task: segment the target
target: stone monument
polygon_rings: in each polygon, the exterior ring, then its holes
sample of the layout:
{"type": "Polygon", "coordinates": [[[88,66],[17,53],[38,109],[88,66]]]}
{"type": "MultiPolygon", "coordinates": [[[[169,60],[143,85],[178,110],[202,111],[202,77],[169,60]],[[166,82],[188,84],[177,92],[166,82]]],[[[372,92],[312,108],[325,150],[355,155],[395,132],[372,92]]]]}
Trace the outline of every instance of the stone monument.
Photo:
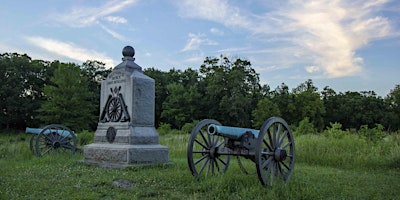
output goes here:
{"type": "Polygon", "coordinates": [[[106,167],[123,167],[141,165],[148,165],[168,163],[169,157],[168,148],[159,144],[159,137],[154,125],[155,99],[155,81],[151,78],[142,73],[142,68],[135,63],[134,59],[135,50],[131,46],[127,46],[122,49],[123,58],[123,62],[116,66],[113,70],[101,84],[100,115],[98,125],[94,137],[94,143],[84,146],[84,162],[91,165],[106,167]]]}

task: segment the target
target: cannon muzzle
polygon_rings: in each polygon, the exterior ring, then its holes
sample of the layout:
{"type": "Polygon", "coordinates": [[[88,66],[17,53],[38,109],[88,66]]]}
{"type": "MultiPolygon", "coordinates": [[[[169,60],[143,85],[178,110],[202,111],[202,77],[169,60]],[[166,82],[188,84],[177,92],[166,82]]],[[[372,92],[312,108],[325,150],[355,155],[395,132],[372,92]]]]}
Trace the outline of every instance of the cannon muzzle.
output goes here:
{"type": "Polygon", "coordinates": [[[231,139],[238,139],[247,132],[249,132],[253,134],[255,138],[257,138],[259,133],[259,130],[258,130],[247,128],[233,127],[216,125],[214,124],[210,124],[207,129],[208,134],[213,135],[218,135],[230,138],[231,139]]]}

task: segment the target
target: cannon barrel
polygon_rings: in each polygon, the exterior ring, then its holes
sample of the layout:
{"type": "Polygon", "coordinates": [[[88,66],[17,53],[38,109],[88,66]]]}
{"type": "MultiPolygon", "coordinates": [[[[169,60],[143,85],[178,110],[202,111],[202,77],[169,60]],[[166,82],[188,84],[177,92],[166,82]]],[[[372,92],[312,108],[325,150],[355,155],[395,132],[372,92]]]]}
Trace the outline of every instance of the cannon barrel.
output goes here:
{"type": "MultiPolygon", "coordinates": [[[[58,132],[56,133],[62,137],[66,137],[70,138],[74,137],[72,135],[73,133],[76,137],[76,134],[67,130],[62,130],[58,129],[54,130],[48,129],[43,133],[46,134],[50,134],[52,132],[58,132]]],[[[41,133],[43,129],[37,128],[31,128],[27,127],[25,132],[27,133],[36,134],[37,134],[37,135],[41,133]]]]}
{"type": "Polygon", "coordinates": [[[249,132],[253,134],[255,138],[257,138],[259,133],[259,130],[252,129],[248,128],[235,127],[223,126],[212,124],[210,124],[207,129],[209,135],[218,135],[230,138],[231,139],[238,139],[244,134],[247,132],[249,132]]]}

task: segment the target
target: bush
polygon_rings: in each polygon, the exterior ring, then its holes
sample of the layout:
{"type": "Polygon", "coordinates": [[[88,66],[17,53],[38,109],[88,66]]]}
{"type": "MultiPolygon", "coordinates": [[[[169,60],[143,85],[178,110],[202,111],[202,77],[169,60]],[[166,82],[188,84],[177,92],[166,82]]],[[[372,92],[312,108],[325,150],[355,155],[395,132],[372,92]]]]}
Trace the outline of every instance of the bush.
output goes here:
{"type": "Polygon", "coordinates": [[[88,144],[93,143],[94,139],[94,133],[92,132],[90,132],[86,130],[82,131],[81,133],[77,134],[77,144],[83,146],[88,144]]]}
{"type": "Polygon", "coordinates": [[[348,132],[341,130],[342,126],[342,124],[336,122],[334,123],[331,122],[330,125],[332,127],[327,127],[327,129],[323,131],[323,135],[327,136],[328,137],[338,138],[342,138],[349,133],[350,132],[348,132]]]}
{"type": "Polygon", "coordinates": [[[192,129],[199,123],[199,120],[194,120],[193,122],[189,123],[185,123],[181,129],[181,132],[184,134],[191,134],[192,129]]]}
{"type": "Polygon", "coordinates": [[[373,129],[368,128],[368,125],[363,125],[360,127],[359,134],[364,137],[368,140],[373,142],[375,143],[382,140],[388,135],[382,130],[384,129],[383,125],[380,124],[376,124],[376,127],[372,128],[373,129]]]}
{"type": "Polygon", "coordinates": [[[295,129],[294,133],[296,136],[308,134],[315,134],[316,132],[316,131],[313,124],[310,122],[308,117],[306,117],[301,121],[299,122],[299,126],[295,129]]]}
{"type": "Polygon", "coordinates": [[[157,132],[161,135],[169,134],[170,133],[172,129],[171,130],[171,125],[166,123],[161,123],[158,129],[157,128],[157,132]]]}

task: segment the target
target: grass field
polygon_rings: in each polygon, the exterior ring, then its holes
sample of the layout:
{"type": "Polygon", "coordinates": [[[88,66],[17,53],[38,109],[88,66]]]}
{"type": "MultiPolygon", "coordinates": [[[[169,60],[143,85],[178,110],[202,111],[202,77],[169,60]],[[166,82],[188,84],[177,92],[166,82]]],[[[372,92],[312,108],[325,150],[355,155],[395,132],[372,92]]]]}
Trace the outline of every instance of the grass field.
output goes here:
{"type": "Polygon", "coordinates": [[[272,188],[262,186],[258,179],[254,163],[245,160],[244,164],[249,174],[242,173],[235,159],[231,157],[231,162],[229,168],[225,174],[196,180],[191,175],[187,165],[186,154],[188,135],[165,134],[160,136],[160,143],[169,147],[170,159],[175,165],[168,166],[136,167],[121,169],[108,169],[88,166],[79,162],[83,157],[80,153],[72,156],[62,155],[38,157],[33,156],[29,148],[29,141],[30,135],[22,133],[16,134],[1,133],[0,138],[0,199],[187,199],[334,199],[400,199],[400,135],[393,135],[378,142],[372,142],[351,134],[340,138],[328,137],[320,135],[304,135],[295,137],[296,147],[296,164],[294,172],[288,184],[277,184],[272,188]],[[113,182],[120,179],[127,180],[133,183],[131,188],[114,187],[113,182]]]}

